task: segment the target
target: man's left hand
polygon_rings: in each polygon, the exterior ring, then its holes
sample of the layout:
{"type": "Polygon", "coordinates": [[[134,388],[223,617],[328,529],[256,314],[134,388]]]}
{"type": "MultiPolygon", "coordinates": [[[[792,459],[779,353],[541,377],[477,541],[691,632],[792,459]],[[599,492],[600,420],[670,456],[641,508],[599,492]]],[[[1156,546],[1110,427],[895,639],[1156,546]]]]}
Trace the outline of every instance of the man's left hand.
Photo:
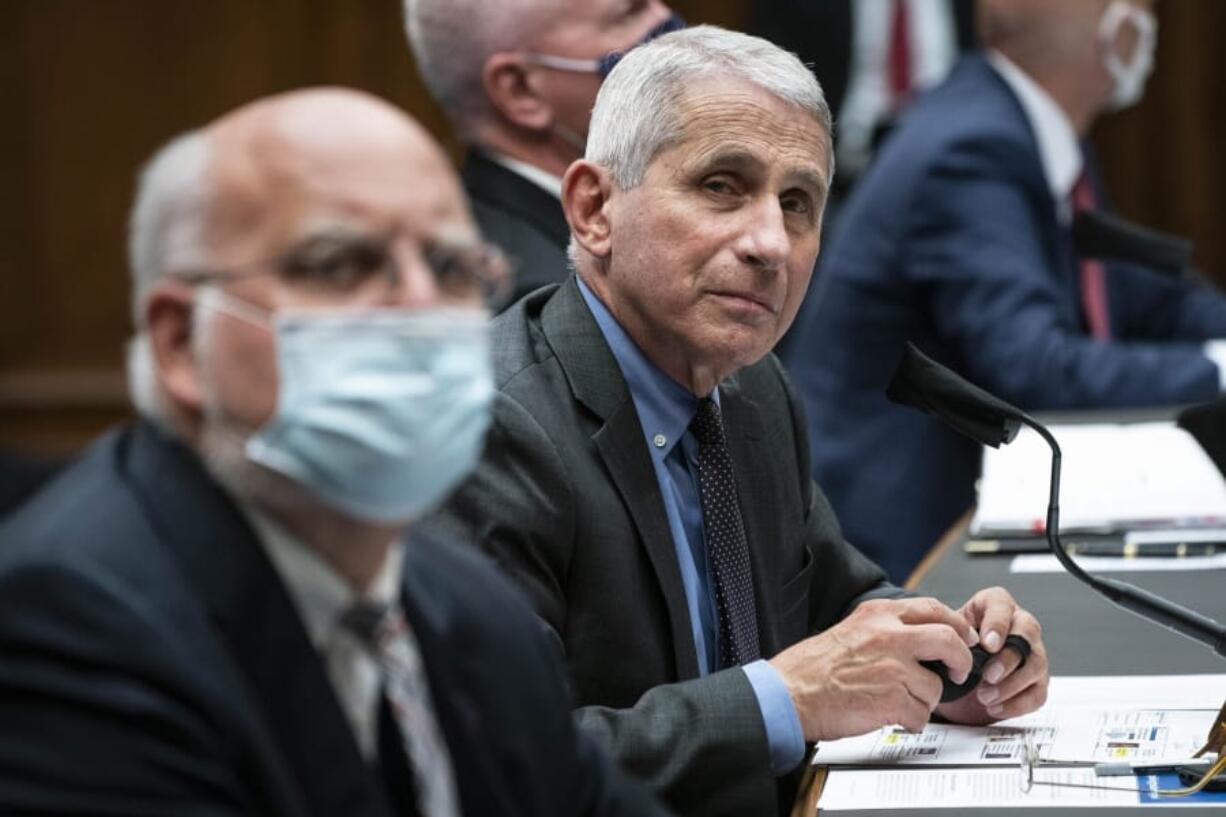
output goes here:
{"type": "Polygon", "coordinates": [[[1045,703],[1050,678],[1049,667],[1040,625],[1035,617],[1020,607],[1008,591],[999,586],[978,591],[959,611],[978,632],[981,646],[993,655],[984,665],[982,679],[976,689],[962,698],[936,707],[936,713],[953,722],[977,725],[1019,716],[1036,710],[1045,703]],[[1013,634],[1023,636],[1030,643],[1031,653],[1023,665],[1021,656],[1015,649],[1003,649],[1006,637],[1013,634]]]}

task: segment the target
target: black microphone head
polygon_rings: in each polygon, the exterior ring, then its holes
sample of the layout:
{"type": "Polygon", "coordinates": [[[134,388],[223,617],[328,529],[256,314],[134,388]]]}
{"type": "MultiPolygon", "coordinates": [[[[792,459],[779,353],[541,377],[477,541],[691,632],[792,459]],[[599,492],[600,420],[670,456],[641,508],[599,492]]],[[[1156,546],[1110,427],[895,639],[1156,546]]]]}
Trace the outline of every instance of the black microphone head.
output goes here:
{"type": "Polygon", "coordinates": [[[982,444],[995,448],[1013,441],[1020,429],[1022,412],[924,355],[912,343],[908,342],[886,393],[890,400],[935,415],[960,432],[982,444]]]}
{"type": "Polygon", "coordinates": [[[1192,406],[1181,411],[1177,417],[1176,424],[1192,435],[1226,478],[1226,396],[1209,402],[1192,406]]]}
{"type": "Polygon", "coordinates": [[[1074,244],[1080,257],[1136,264],[1178,277],[1190,266],[1192,245],[1190,241],[1141,226],[1104,212],[1091,210],[1075,213],[1072,231],[1074,244]]]}

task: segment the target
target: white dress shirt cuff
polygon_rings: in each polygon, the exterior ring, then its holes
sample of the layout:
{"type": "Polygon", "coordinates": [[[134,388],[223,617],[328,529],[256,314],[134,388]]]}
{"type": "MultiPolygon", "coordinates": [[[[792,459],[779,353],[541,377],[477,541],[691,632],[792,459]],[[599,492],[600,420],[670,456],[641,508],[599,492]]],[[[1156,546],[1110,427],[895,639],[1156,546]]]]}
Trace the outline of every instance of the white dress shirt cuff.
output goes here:
{"type": "Polygon", "coordinates": [[[1218,367],[1219,379],[1219,390],[1226,393],[1226,340],[1219,339],[1207,341],[1204,345],[1203,350],[1204,354],[1218,367]]]}

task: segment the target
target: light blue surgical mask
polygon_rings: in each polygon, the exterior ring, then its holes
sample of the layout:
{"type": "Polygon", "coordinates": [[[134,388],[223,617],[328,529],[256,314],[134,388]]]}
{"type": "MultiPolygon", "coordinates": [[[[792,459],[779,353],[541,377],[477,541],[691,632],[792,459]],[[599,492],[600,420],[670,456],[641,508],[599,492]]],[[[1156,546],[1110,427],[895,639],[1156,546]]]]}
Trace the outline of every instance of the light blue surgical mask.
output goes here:
{"type": "Polygon", "coordinates": [[[651,41],[665,34],[686,28],[687,24],[682,16],[674,12],[670,16],[654,27],[638,40],[626,48],[606,53],[600,57],[588,59],[564,57],[536,52],[526,52],[525,56],[533,63],[559,70],[581,73],[589,73],[599,75],[602,80],[606,78],[621,59],[633,48],[651,41]]]}
{"type": "MultiPolygon", "coordinates": [[[[490,419],[494,391],[486,312],[478,309],[277,311],[272,316],[277,346],[279,389],[275,417],[246,441],[247,458],[291,479],[327,504],[358,519],[379,524],[399,524],[418,517],[444,499],[474,467],[479,458],[490,419]]],[[[251,320],[258,308],[213,289],[217,294],[207,304],[236,317],[251,320]]]]}

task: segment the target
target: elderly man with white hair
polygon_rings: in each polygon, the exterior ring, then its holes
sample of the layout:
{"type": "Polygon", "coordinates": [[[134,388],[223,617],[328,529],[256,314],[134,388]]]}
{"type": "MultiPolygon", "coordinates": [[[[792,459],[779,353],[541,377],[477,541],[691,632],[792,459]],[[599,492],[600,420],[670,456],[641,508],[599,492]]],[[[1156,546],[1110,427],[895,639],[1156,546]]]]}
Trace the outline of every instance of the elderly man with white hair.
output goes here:
{"type": "Polygon", "coordinates": [[[505,249],[518,271],[512,290],[500,305],[505,305],[540,286],[561,281],[569,273],[565,251],[570,234],[560,204],[561,177],[570,163],[583,155],[592,105],[602,80],[622,53],[639,43],[684,24],[659,0],[405,0],[405,23],[421,77],[446,114],[458,136],[471,148],[462,173],[477,222],[486,238],[505,249]]]}
{"type": "Polygon", "coordinates": [[[493,426],[480,467],[445,507],[436,527],[475,538],[520,580],[567,659],[580,722],[682,814],[767,815],[788,807],[806,742],[856,735],[890,723],[920,730],[934,710],[955,721],[982,723],[1031,711],[1045,700],[1048,670],[1038,623],[1000,587],[980,591],[956,611],[932,599],[907,598],[843,538],[828,504],[809,476],[808,448],[800,405],[770,350],[795,316],[813,268],[831,173],[830,114],[816,80],[797,58],[758,38],[705,26],[664,35],[624,56],[600,90],[585,157],[567,170],[562,189],[577,276],[525,298],[493,322],[498,392],[493,426]],[[938,706],[943,683],[919,661],[941,661],[958,683],[969,675],[974,644],[991,654],[976,693],[938,706]],[[1007,636],[1022,636],[1032,649],[1006,649],[1007,636]]]}
{"type": "Polygon", "coordinates": [[[480,242],[448,159],[418,124],[379,100],[349,90],[323,89],[286,94],[249,104],[164,148],[143,175],[131,225],[137,338],[133,346],[133,387],[143,419],[106,437],[0,529],[0,812],[5,814],[370,816],[637,815],[660,813],[575,729],[559,662],[529,611],[491,566],[471,553],[414,534],[403,542],[404,527],[450,491],[480,452],[492,393],[483,295],[500,277],[496,256],[480,242]]]}

